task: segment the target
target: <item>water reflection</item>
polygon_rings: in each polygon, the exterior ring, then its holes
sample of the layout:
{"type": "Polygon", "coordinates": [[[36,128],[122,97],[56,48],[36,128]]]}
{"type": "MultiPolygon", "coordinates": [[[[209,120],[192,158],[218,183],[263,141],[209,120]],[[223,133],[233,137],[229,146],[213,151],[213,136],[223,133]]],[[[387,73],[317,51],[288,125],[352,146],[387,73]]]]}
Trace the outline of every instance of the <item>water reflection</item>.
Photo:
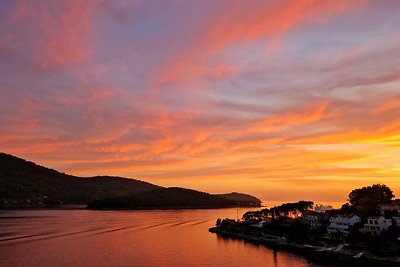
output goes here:
{"type": "Polygon", "coordinates": [[[208,232],[208,228],[214,225],[217,217],[236,217],[237,209],[221,209],[219,210],[176,210],[154,211],[99,211],[77,210],[47,210],[9,211],[0,213],[0,251],[2,266],[152,266],[274,266],[278,267],[295,266],[318,266],[299,256],[274,250],[263,246],[251,244],[237,239],[223,238],[208,232]]]}

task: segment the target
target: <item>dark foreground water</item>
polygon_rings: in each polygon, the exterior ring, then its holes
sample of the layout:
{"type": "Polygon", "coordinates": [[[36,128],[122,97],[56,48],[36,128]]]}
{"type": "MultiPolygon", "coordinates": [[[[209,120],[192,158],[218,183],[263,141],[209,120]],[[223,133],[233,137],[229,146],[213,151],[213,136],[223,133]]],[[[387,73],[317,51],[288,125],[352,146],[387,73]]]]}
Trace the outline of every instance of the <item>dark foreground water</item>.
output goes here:
{"type": "MultiPolygon", "coordinates": [[[[7,266],[220,266],[275,266],[284,267],[319,266],[298,255],[277,251],[238,240],[224,239],[208,232],[208,228],[214,225],[216,218],[221,217],[237,218],[237,209],[219,209],[215,210],[113,211],[66,210],[38,210],[0,211],[0,266],[7,266]]],[[[241,209],[239,215],[246,211],[241,209]]]]}

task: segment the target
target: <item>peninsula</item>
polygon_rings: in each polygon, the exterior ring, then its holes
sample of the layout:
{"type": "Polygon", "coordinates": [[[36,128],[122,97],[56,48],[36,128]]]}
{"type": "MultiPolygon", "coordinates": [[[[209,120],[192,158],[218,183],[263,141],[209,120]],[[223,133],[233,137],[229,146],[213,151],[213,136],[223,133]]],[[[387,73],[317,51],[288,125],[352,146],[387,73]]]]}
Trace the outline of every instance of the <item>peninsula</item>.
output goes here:
{"type": "Polygon", "coordinates": [[[400,199],[395,199],[392,190],[384,184],[376,184],[353,190],[349,195],[349,203],[344,203],[340,209],[334,209],[329,206],[318,205],[314,207],[314,201],[302,201],[291,203],[286,203],[278,206],[245,212],[241,220],[229,219],[217,219],[216,227],[210,228],[210,232],[215,233],[223,237],[237,238],[301,254],[325,263],[330,263],[334,262],[341,266],[400,266],[400,199]]]}

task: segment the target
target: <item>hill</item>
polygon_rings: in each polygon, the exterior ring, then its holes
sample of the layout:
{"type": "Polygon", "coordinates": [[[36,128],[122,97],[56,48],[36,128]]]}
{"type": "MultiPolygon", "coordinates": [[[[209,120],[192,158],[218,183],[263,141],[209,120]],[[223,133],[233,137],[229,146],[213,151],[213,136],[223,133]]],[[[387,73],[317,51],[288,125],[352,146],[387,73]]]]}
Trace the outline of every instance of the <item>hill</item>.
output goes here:
{"type": "Polygon", "coordinates": [[[58,172],[56,170],[50,169],[5,153],[0,153],[0,207],[28,207],[43,206],[65,204],[85,204],[89,201],[97,199],[120,196],[128,194],[139,193],[160,188],[159,186],[138,180],[116,177],[100,176],[89,178],[78,177],[58,172]]]}
{"type": "Polygon", "coordinates": [[[86,178],[65,174],[5,153],[0,153],[0,208],[21,208],[54,206],[66,204],[82,204],[91,203],[87,206],[94,208],[138,208],[199,207],[221,207],[244,206],[260,206],[261,201],[249,195],[237,193],[214,195],[189,189],[177,188],[165,188],[146,182],[134,179],[106,176],[98,176],[86,178]]]}
{"type": "Polygon", "coordinates": [[[262,202],[261,200],[255,197],[248,194],[246,194],[235,192],[231,192],[233,193],[223,194],[213,194],[216,196],[231,200],[232,200],[236,202],[243,206],[261,206],[262,202]]]}
{"type": "Polygon", "coordinates": [[[88,203],[88,209],[137,209],[160,208],[212,208],[233,207],[240,206],[240,203],[234,200],[225,198],[194,190],[182,188],[173,187],[171,188],[162,188],[142,193],[114,198],[93,201],[88,203]]]}

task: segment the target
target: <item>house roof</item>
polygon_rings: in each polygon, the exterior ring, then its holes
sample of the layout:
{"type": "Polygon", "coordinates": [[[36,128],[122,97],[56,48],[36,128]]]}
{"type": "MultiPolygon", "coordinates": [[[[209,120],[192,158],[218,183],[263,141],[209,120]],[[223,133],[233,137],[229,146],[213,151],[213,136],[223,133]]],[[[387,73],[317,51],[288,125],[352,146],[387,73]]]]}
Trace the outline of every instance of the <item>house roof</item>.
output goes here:
{"type": "Polygon", "coordinates": [[[339,218],[337,217],[346,218],[351,218],[355,216],[360,217],[354,214],[338,214],[340,215],[335,215],[330,218],[339,218]]]}

